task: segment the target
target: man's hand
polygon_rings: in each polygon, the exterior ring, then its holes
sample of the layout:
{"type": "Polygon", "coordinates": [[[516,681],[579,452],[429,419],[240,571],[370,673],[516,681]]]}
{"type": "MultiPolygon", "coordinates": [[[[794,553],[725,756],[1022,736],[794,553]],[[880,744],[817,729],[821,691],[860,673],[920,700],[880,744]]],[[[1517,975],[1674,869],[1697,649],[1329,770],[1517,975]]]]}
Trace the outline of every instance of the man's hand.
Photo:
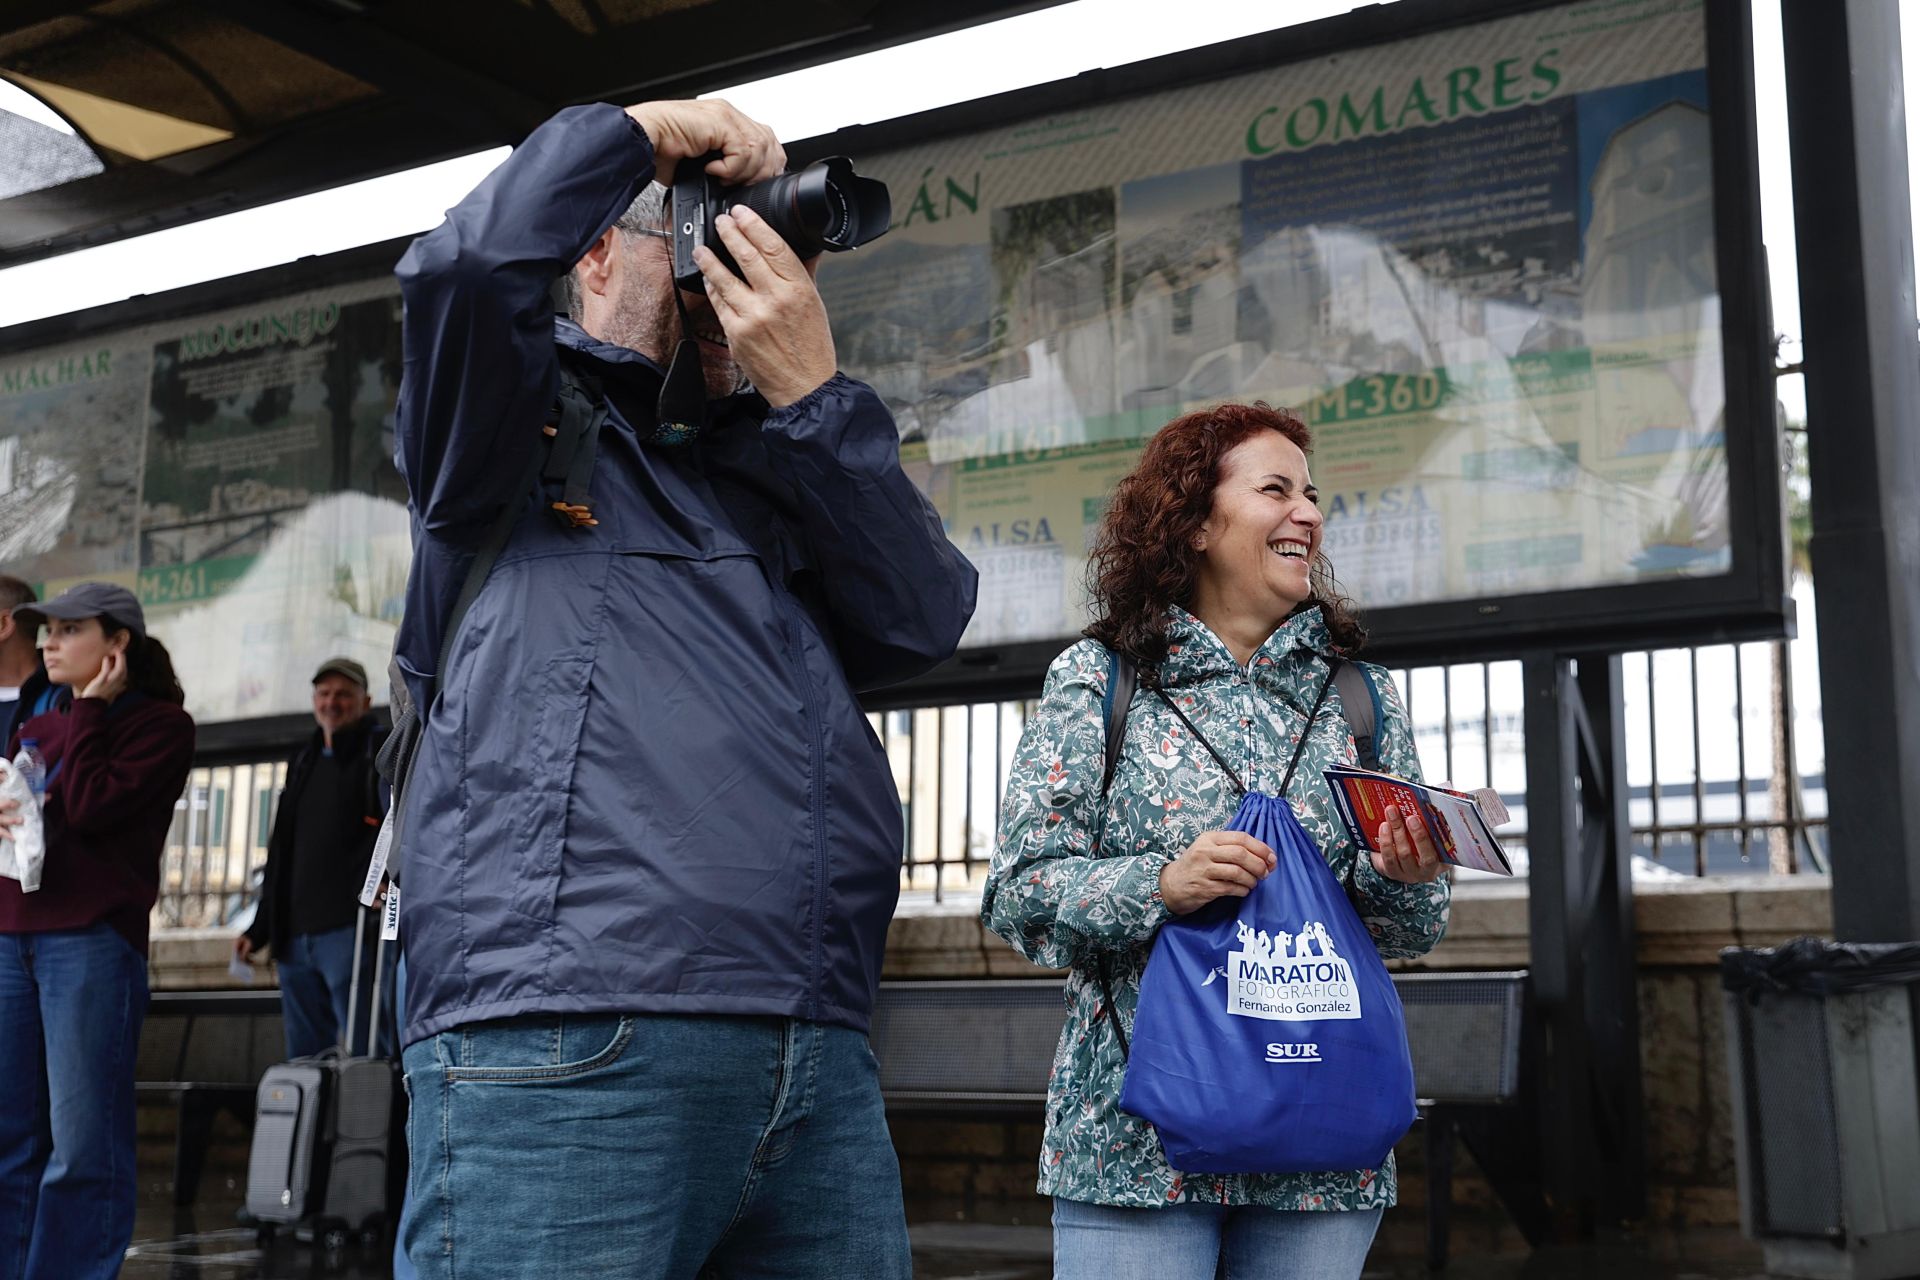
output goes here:
{"type": "Polygon", "coordinates": [[[663,100],[626,107],[627,114],[645,131],[655,150],[655,180],[670,186],[678,162],[719,150],[721,157],[707,164],[705,171],[730,186],[766,180],[784,171],[785,152],[770,129],[746,116],[721,99],[699,100],[663,100]]]}
{"type": "Polygon", "coordinates": [[[1398,806],[1389,806],[1375,838],[1380,850],[1370,855],[1373,866],[1382,876],[1403,883],[1431,883],[1439,878],[1446,867],[1425,822],[1418,814],[1403,816],[1398,806]]]}
{"type": "Polygon", "coordinates": [[[777,232],[744,205],[714,219],[714,227],[743,274],[735,277],[705,245],[695,249],[695,260],[705,276],[707,295],[729,341],[734,362],[775,409],[800,400],[834,376],[837,360],[825,309],[809,266],[801,262],[777,232]]]}
{"type": "Polygon", "coordinates": [[[253,950],[253,945],[248,937],[244,933],[235,937],[233,944],[233,953],[236,959],[244,963],[250,962],[253,950]]]}
{"type": "Polygon", "coordinates": [[[1245,897],[1277,864],[1272,848],[1248,834],[1231,831],[1212,831],[1200,835],[1181,855],[1162,869],[1159,879],[1163,903],[1174,916],[1186,915],[1224,896],[1245,897]]]}

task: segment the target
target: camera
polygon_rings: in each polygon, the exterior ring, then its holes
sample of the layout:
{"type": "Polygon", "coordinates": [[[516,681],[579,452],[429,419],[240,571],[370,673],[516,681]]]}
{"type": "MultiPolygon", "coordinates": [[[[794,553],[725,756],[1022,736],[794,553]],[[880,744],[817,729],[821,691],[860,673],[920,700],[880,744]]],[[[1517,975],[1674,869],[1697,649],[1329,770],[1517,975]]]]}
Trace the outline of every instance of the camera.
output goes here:
{"type": "Polygon", "coordinates": [[[745,186],[727,187],[704,171],[704,165],[719,153],[680,163],[671,198],[673,272],[677,285],[690,291],[704,292],[704,278],[693,257],[694,249],[704,243],[726,267],[738,273],[737,265],[712,227],[714,218],[742,204],[765,220],[803,260],[825,251],[845,251],[874,240],[888,229],[891,217],[890,195],[884,182],[856,175],[849,158],[837,156],[819,160],[797,171],[745,186]]]}

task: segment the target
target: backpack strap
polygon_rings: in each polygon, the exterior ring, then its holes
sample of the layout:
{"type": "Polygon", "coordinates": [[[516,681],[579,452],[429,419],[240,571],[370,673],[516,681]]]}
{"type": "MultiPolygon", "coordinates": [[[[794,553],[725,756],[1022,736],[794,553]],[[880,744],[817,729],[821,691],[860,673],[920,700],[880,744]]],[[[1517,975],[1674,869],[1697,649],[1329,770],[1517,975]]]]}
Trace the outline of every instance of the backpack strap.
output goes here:
{"type": "Polygon", "coordinates": [[[607,417],[605,398],[597,378],[571,369],[562,363],[556,420],[544,429],[551,442],[540,476],[542,483],[561,483],[562,495],[549,506],[561,523],[569,527],[592,527],[598,523],[591,514],[591,482],[597,459],[598,437],[607,417]]]}
{"type": "Polygon", "coordinates": [[[1122,750],[1124,733],[1131,702],[1137,688],[1137,666],[1130,657],[1113,651],[1110,656],[1109,680],[1103,703],[1103,720],[1105,727],[1105,752],[1101,794],[1103,800],[1108,792],[1122,750]]]}
{"type": "Polygon", "coordinates": [[[376,754],[376,770],[390,785],[386,819],[388,854],[387,875],[397,883],[401,851],[402,798],[427,717],[438,695],[461,625],[525,511],[524,496],[539,496],[549,479],[564,484],[562,498],[550,506],[562,523],[575,528],[596,525],[588,506],[599,433],[609,414],[598,380],[574,370],[562,359],[553,421],[543,427],[543,440],[536,444],[522,482],[494,519],[475,552],[459,592],[447,614],[435,668],[425,681],[424,702],[416,705],[407,689],[396,657],[390,666],[392,725],[376,754]]]}
{"type": "Polygon", "coordinates": [[[1341,705],[1355,740],[1359,767],[1371,771],[1378,771],[1380,767],[1378,748],[1378,726],[1380,718],[1379,695],[1371,676],[1360,664],[1335,659],[1334,680],[1341,696],[1341,705]]]}
{"type": "MultiPolygon", "coordinates": [[[[1115,770],[1123,749],[1125,725],[1138,681],[1137,666],[1130,657],[1110,650],[1109,680],[1103,702],[1103,721],[1105,728],[1105,753],[1101,791],[1101,824],[1104,837],[1105,805],[1115,770]]],[[[1118,1014],[1105,953],[1096,953],[1096,974],[1107,1014],[1125,1061],[1130,1058],[1130,1046],[1118,1014]]]]}

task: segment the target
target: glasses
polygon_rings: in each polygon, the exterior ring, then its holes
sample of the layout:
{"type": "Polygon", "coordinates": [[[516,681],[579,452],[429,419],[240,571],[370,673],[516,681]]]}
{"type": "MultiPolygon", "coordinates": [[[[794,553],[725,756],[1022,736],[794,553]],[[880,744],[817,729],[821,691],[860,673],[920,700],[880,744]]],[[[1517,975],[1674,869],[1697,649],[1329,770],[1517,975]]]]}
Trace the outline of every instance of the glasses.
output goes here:
{"type": "Polygon", "coordinates": [[[621,228],[629,234],[648,236],[671,240],[673,234],[671,230],[665,228],[644,227],[640,228],[621,228]]]}

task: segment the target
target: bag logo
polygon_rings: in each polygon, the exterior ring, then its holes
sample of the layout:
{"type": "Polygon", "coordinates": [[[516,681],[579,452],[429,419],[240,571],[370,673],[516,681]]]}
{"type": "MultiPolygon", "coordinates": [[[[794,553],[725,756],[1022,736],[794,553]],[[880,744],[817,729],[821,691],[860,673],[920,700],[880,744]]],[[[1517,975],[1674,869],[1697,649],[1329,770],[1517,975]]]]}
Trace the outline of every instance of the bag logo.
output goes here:
{"type": "Polygon", "coordinates": [[[1201,986],[1211,985],[1216,977],[1226,978],[1229,1014],[1269,1020],[1288,1021],[1350,1020],[1362,1018],[1358,988],[1349,962],[1340,957],[1322,921],[1303,921],[1297,932],[1279,931],[1276,936],[1253,930],[1242,920],[1235,925],[1239,949],[1228,952],[1224,968],[1210,971],[1201,986]]]}

